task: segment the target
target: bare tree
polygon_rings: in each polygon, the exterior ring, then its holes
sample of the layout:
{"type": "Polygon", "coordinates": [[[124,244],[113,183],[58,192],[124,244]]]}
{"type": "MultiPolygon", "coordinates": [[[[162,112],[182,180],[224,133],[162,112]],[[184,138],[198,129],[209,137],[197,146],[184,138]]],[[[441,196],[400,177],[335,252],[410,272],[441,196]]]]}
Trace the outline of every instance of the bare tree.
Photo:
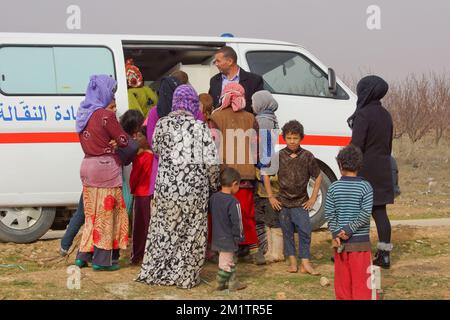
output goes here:
{"type": "MultiPolygon", "coordinates": [[[[413,144],[420,140],[432,130],[435,132],[435,143],[438,144],[441,139],[446,133],[450,131],[450,79],[445,73],[439,74],[433,73],[417,76],[414,74],[409,75],[405,80],[390,83],[388,93],[383,100],[383,104],[390,113],[392,117],[394,125],[394,138],[397,139],[406,134],[413,144]]],[[[343,79],[352,90],[356,90],[356,85],[359,78],[352,75],[344,75],[343,79]]]]}
{"type": "Polygon", "coordinates": [[[435,133],[435,144],[438,145],[445,132],[449,128],[450,124],[450,82],[448,77],[445,73],[441,74],[432,73],[431,77],[432,85],[432,103],[431,107],[433,124],[433,129],[435,133]]]}
{"type": "Polygon", "coordinates": [[[392,83],[394,84],[390,84],[388,93],[383,100],[383,104],[390,113],[391,114],[394,126],[394,139],[400,139],[406,131],[405,122],[403,118],[403,113],[405,108],[402,102],[402,90],[401,86],[397,83],[392,83]]]}
{"type": "Polygon", "coordinates": [[[402,86],[401,98],[402,104],[402,122],[405,127],[405,131],[413,144],[418,141],[426,135],[432,126],[433,122],[431,109],[432,105],[430,82],[424,74],[418,79],[413,73],[405,80],[402,86]]]}

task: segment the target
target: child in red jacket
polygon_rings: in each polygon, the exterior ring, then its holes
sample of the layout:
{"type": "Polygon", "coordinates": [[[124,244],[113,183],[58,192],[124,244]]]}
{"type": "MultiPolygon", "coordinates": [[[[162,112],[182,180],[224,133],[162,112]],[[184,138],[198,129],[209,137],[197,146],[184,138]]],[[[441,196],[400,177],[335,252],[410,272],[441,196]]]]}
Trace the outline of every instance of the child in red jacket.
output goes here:
{"type": "Polygon", "coordinates": [[[133,216],[132,248],[131,261],[132,264],[140,264],[143,258],[150,220],[151,208],[150,183],[150,178],[153,159],[153,154],[150,150],[149,144],[146,135],[146,128],[145,123],[141,131],[137,132],[136,139],[139,145],[138,153],[133,161],[131,174],[130,177],[130,185],[131,193],[134,197],[133,216]]]}

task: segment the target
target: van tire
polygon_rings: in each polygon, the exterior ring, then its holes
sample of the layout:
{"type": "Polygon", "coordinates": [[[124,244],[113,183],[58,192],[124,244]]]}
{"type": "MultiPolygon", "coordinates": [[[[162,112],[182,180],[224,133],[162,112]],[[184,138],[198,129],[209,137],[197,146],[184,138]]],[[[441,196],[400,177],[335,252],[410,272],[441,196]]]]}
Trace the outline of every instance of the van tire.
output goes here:
{"type": "Polygon", "coordinates": [[[310,219],[312,227],[312,230],[317,230],[319,229],[324,225],[326,221],[325,216],[325,202],[327,194],[328,189],[330,186],[332,182],[330,181],[335,180],[334,177],[330,177],[323,171],[321,171],[322,179],[322,181],[320,189],[322,196],[322,202],[320,208],[310,219]]]}
{"type": "MultiPolygon", "coordinates": [[[[42,237],[50,228],[54,221],[55,217],[56,209],[54,208],[32,208],[35,210],[40,210],[40,215],[33,225],[28,228],[22,229],[16,229],[9,227],[0,221],[0,242],[26,243],[34,242],[42,237]]],[[[7,210],[13,210],[19,213],[31,208],[0,208],[4,215],[7,210]]],[[[2,218],[0,215],[0,219],[2,218]]]]}

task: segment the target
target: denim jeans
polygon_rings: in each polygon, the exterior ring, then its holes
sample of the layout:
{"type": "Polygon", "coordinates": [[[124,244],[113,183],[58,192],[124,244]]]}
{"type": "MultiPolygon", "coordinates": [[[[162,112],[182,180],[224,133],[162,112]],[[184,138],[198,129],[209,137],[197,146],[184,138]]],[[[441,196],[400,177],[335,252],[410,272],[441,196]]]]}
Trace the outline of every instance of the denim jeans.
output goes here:
{"type": "Polygon", "coordinates": [[[69,250],[72,244],[75,237],[84,223],[85,221],[84,209],[83,198],[83,193],[80,198],[79,204],[77,209],[75,213],[72,217],[70,221],[66,231],[62,239],[61,240],[61,248],[65,250],[69,250]]]}
{"type": "Polygon", "coordinates": [[[295,246],[294,235],[295,227],[297,228],[299,240],[299,258],[304,259],[310,259],[310,249],[312,228],[308,211],[300,207],[296,208],[283,208],[280,213],[280,224],[283,232],[284,248],[284,252],[285,256],[295,256],[295,246]]]}

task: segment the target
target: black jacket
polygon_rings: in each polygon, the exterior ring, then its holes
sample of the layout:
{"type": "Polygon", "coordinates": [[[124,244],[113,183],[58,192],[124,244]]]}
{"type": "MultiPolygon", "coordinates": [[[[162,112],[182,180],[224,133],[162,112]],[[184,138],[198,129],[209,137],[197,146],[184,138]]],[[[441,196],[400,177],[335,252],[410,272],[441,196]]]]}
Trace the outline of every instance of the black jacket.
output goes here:
{"type": "Polygon", "coordinates": [[[210,198],[209,205],[209,210],[212,216],[212,250],[220,252],[234,252],[238,250],[238,244],[244,240],[243,233],[242,218],[240,205],[237,199],[232,195],[221,192],[217,192],[210,198]]]}
{"type": "MultiPolygon", "coordinates": [[[[252,105],[252,101],[251,99],[253,94],[258,91],[264,90],[263,83],[263,78],[258,75],[253,73],[247,72],[241,68],[239,75],[240,79],[239,83],[242,85],[245,90],[246,106],[244,110],[253,114],[252,105]]],[[[212,95],[214,108],[219,107],[219,101],[222,91],[222,75],[223,74],[219,73],[212,77],[210,81],[210,85],[209,94],[212,95]]]]}
{"type": "Polygon", "coordinates": [[[380,102],[372,102],[357,112],[355,116],[352,135],[352,144],[360,148],[363,153],[363,166],[359,173],[359,175],[369,181],[374,190],[374,205],[392,204],[394,200],[394,187],[391,164],[391,159],[393,132],[393,124],[391,116],[387,110],[382,106],[380,102]]]}

